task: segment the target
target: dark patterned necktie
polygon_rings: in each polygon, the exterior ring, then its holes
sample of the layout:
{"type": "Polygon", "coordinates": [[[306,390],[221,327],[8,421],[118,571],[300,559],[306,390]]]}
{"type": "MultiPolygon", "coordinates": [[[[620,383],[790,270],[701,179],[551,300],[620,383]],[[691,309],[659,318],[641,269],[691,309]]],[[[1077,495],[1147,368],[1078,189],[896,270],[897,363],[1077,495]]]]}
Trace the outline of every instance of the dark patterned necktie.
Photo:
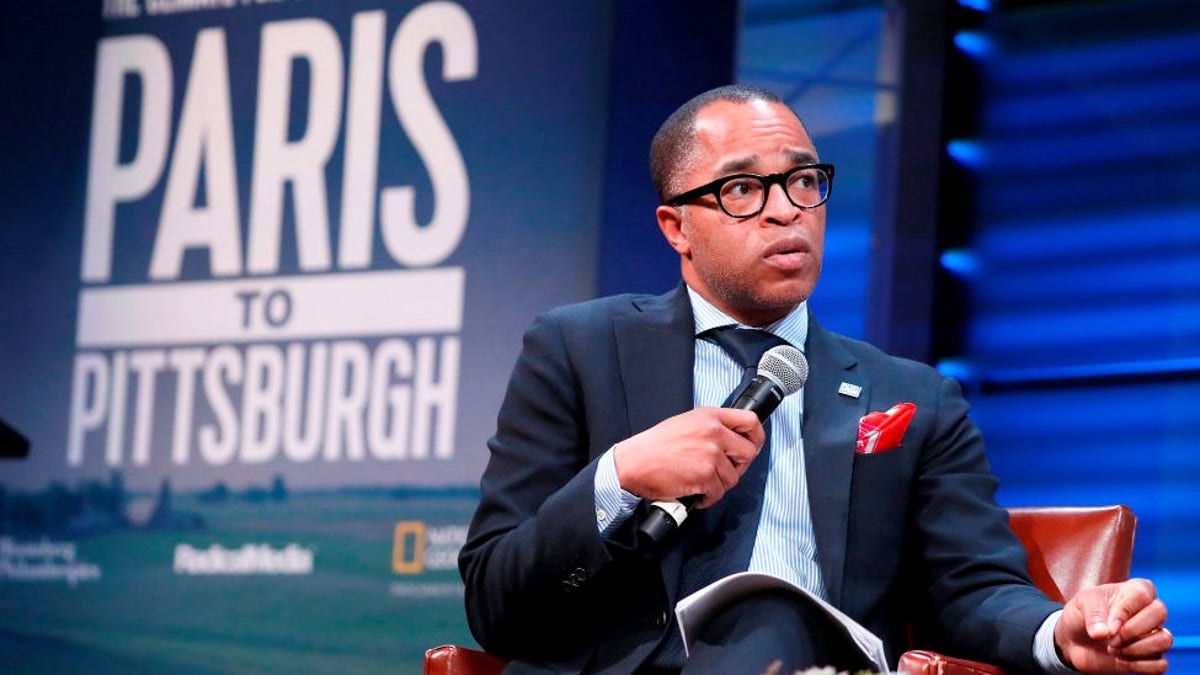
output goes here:
{"type": "MultiPolygon", "coordinates": [[[[683,526],[681,545],[685,551],[678,598],[682,598],[727,575],[747,569],[753,549],[769,466],[770,419],[764,425],[766,436],[762,449],[735,486],[710,508],[693,511],[683,526]]],[[[757,366],[763,354],[772,347],[789,343],[766,331],[727,326],[706,331],[699,338],[717,344],[743,368],[742,381],[722,405],[727,407],[757,372],[757,366]]],[[[683,662],[683,645],[677,630],[672,630],[653,662],[658,666],[680,667],[683,662]]]]}
{"type": "MultiPolygon", "coordinates": [[[[766,436],[762,449],[735,486],[716,504],[702,512],[703,516],[685,539],[689,551],[681,577],[681,598],[726,575],[747,569],[753,548],[770,461],[770,419],[763,423],[766,436]]],[[[739,385],[723,403],[726,407],[755,375],[762,355],[772,347],[789,343],[766,331],[729,326],[706,331],[700,337],[721,346],[743,369],[743,376],[739,385]]]]}
{"type": "Polygon", "coordinates": [[[764,354],[772,347],[790,344],[781,338],[769,332],[755,329],[741,329],[734,326],[724,326],[706,331],[700,335],[701,339],[715,343],[719,346],[743,368],[743,377],[738,387],[726,400],[722,405],[726,406],[732,403],[736,394],[757,374],[758,365],[764,354]]]}

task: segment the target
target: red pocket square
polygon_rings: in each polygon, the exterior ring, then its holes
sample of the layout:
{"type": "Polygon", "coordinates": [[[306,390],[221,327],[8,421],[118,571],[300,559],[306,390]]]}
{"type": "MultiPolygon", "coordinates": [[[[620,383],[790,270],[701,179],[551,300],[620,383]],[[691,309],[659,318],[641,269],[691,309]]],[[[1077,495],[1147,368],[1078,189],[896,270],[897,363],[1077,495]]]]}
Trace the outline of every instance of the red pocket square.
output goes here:
{"type": "Polygon", "coordinates": [[[856,447],[856,452],[860,454],[869,454],[889,451],[899,446],[915,412],[915,403],[903,402],[897,404],[885,412],[871,412],[860,419],[856,447]]]}

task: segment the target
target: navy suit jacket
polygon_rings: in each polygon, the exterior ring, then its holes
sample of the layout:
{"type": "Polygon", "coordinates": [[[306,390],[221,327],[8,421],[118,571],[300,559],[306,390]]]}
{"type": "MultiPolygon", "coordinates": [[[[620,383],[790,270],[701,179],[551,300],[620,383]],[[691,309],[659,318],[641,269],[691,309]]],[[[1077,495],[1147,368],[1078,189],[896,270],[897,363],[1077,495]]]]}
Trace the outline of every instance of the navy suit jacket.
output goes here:
{"type": "MultiPolygon", "coordinates": [[[[664,296],[622,295],[559,308],[539,317],[527,332],[500,411],[489,462],[481,481],[481,500],[460,558],[470,627],[483,648],[511,661],[510,672],[632,672],[671,629],[682,558],[678,544],[653,557],[638,552],[631,543],[640,512],[607,539],[597,533],[593,483],[597,458],[615,443],[693,407],[694,322],[687,291],[682,285],[664,296]]],[[[829,601],[882,638],[893,663],[907,644],[907,627],[915,616],[926,629],[932,646],[1027,673],[1035,670],[1031,657],[1033,633],[1058,606],[1035,589],[1026,575],[1024,552],[1007,525],[1007,513],[993,502],[996,480],[990,472],[979,431],[967,417],[968,407],[957,384],[926,365],[889,356],[869,345],[828,332],[811,318],[805,350],[811,372],[805,388],[803,428],[809,497],[819,557],[829,601]],[[879,454],[857,455],[855,449],[859,418],[902,401],[914,402],[917,410],[900,447],[879,454]],[[842,382],[862,387],[858,398],[839,393],[842,382]]]]}

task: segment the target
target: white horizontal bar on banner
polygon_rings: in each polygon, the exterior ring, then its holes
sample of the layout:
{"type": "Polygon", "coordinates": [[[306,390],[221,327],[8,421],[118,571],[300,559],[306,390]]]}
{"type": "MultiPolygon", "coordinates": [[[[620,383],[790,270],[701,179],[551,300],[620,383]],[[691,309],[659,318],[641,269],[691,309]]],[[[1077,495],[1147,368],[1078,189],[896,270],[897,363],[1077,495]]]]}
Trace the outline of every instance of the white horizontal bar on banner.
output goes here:
{"type": "Polygon", "coordinates": [[[196,344],[453,332],[462,330],[465,274],[461,267],[422,270],[374,271],[280,277],[246,278],[84,288],[80,294],[76,346],[83,347],[196,344]]]}

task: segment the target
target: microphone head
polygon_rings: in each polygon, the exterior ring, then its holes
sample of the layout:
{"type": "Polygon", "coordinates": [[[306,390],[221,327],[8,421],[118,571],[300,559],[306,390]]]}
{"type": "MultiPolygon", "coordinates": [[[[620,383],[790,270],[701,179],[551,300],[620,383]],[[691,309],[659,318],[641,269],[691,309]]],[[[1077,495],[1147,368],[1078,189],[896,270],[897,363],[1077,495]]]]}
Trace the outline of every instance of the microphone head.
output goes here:
{"type": "Polygon", "coordinates": [[[808,364],[803,352],[791,345],[778,345],[764,353],[758,365],[757,374],[768,377],[778,385],[786,397],[802,389],[808,377],[808,364]]]}

